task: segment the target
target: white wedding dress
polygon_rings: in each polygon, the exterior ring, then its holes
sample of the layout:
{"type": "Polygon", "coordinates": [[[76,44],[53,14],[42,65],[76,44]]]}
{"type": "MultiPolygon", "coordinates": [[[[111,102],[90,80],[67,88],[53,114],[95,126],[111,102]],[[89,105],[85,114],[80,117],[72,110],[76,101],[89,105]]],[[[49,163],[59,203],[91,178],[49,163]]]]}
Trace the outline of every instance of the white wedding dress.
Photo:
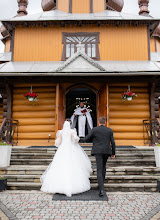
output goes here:
{"type": "Polygon", "coordinates": [[[72,130],[70,127],[70,123],[66,121],[63,126],[63,130],[57,132],[57,138],[55,144],[58,148],[53,160],[48,167],[41,177],[41,182],[42,184],[41,191],[49,193],[57,193],[64,194],[69,197],[75,194],[81,193],[90,190],[90,180],[89,182],[90,173],[92,172],[91,163],[88,157],[84,151],[78,143],[79,139],[77,135],[76,130],[72,130]]]}

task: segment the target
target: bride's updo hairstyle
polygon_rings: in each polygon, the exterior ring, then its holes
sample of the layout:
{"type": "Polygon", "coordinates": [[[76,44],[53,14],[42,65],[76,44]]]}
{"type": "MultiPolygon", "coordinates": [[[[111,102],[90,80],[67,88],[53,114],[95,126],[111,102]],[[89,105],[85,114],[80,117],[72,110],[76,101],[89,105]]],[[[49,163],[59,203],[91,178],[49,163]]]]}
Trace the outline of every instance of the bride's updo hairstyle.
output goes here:
{"type": "Polygon", "coordinates": [[[70,123],[70,126],[72,126],[72,121],[68,118],[64,120],[70,123]]]}

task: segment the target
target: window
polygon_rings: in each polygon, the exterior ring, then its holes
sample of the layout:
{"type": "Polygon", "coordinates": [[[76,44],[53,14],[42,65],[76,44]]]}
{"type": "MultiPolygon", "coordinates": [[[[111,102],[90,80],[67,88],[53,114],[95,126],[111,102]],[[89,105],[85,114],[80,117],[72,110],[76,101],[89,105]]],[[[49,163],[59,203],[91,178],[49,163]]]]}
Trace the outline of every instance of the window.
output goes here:
{"type": "Polygon", "coordinates": [[[73,54],[77,52],[80,49],[76,46],[80,43],[80,41],[83,46],[83,47],[82,51],[86,53],[87,55],[93,59],[99,60],[100,59],[99,52],[99,45],[98,47],[99,39],[99,33],[91,33],[81,32],[79,33],[63,33],[63,41],[62,43],[64,44],[63,49],[62,60],[65,60],[72,56],[73,56],[73,54]]]}

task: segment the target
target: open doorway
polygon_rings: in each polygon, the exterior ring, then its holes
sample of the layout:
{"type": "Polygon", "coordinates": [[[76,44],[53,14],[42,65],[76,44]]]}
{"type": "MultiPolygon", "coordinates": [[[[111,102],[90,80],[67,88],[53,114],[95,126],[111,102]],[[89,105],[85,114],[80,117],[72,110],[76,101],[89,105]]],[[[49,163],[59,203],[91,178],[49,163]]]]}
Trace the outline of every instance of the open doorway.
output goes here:
{"type": "Polygon", "coordinates": [[[85,102],[85,107],[89,110],[93,121],[93,125],[94,127],[97,126],[97,97],[96,93],[91,90],[87,88],[75,88],[71,90],[66,94],[66,118],[70,118],[73,114],[75,109],[78,107],[79,107],[79,102],[81,101],[85,102]]]}

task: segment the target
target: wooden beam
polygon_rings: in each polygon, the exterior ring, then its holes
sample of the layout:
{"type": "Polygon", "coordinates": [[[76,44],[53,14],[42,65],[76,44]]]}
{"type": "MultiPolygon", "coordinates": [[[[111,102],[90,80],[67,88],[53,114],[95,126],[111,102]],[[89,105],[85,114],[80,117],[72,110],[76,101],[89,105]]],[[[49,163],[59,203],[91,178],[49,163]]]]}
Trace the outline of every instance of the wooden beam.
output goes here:
{"type": "Polygon", "coordinates": [[[7,100],[7,117],[8,119],[12,118],[12,110],[13,96],[13,90],[12,85],[8,84],[6,84],[6,88],[7,100]]]}
{"type": "Polygon", "coordinates": [[[90,13],[93,13],[93,0],[90,0],[90,13]]]}
{"type": "Polygon", "coordinates": [[[150,31],[149,26],[147,26],[148,38],[148,60],[151,60],[151,55],[150,52],[151,54],[150,43],[150,31]]]}
{"type": "Polygon", "coordinates": [[[69,0],[69,13],[72,13],[72,0],[69,0]]]}
{"type": "Polygon", "coordinates": [[[151,86],[150,89],[151,87],[150,92],[150,115],[151,119],[154,119],[155,117],[155,82],[153,82],[152,84],[151,82],[151,86]]]}

